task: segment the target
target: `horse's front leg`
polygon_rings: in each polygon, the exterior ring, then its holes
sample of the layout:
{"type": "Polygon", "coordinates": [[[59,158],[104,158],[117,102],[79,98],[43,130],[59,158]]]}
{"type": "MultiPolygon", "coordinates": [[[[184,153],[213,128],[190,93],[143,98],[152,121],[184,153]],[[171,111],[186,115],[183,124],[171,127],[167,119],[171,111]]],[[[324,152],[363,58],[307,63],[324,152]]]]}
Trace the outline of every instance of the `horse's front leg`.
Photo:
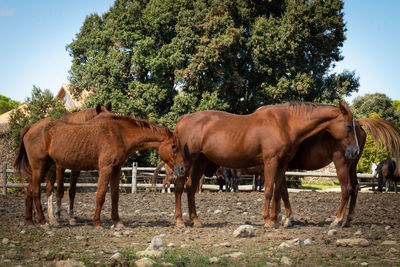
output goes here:
{"type": "Polygon", "coordinates": [[[341,185],[341,200],[336,216],[335,220],[330,224],[330,228],[334,228],[335,227],[343,221],[348,202],[352,191],[352,186],[350,178],[350,169],[349,165],[345,161],[344,157],[342,156],[339,158],[334,158],[334,163],[336,168],[337,174],[338,179],[341,185]]]}
{"type": "Polygon", "coordinates": [[[46,221],[43,212],[40,200],[40,185],[41,177],[42,179],[44,173],[44,169],[36,169],[32,170],[32,180],[30,186],[28,186],[28,190],[30,190],[30,193],[33,199],[36,209],[38,217],[38,220],[41,225],[45,225],[46,221]]]}
{"type": "Polygon", "coordinates": [[[193,222],[193,226],[197,227],[201,227],[201,223],[198,217],[196,212],[195,197],[195,193],[198,191],[200,179],[202,178],[206,164],[201,163],[203,164],[195,164],[195,165],[192,169],[192,171],[189,179],[186,185],[188,201],[189,210],[189,214],[191,222],[193,222]]]}
{"type": "Polygon", "coordinates": [[[350,176],[351,188],[349,209],[347,217],[343,224],[343,226],[347,226],[352,220],[354,215],[354,211],[356,206],[357,196],[358,198],[359,185],[357,177],[356,170],[357,163],[355,163],[351,165],[349,174],[350,176]]]}
{"type": "Polygon", "coordinates": [[[100,217],[101,210],[104,203],[108,184],[112,175],[113,169],[113,167],[109,166],[105,167],[100,168],[99,172],[98,187],[96,197],[96,207],[93,219],[94,225],[95,227],[99,227],[101,226],[100,217]]]}
{"type": "Polygon", "coordinates": [[[70,225],[74,225],[76,224],[76,220],[74,216],[74,203],[76,192],[76,186],[78,178],[80,174],[80,171],[71,171],[70,180],[69,199],[69,207],[68,211],[69,219],[69,223],[70,225]]]}
{"type": "Polygon", "coordinates": [[[31,181],[28,185],[26,192],[25,206],[26,210],[25,211],[25,215],[26,225],[31,226],[29,225],[33,225],[33,221],[32,214],[33,206],[32,187],[32,183],[31,181]]]}
{"type": "Polygon", "coordinates": [[[265,188],[264,193],[265,199],[263,211],[262,215],[265,221],[265,227],[278,227],[277,218],[273,218],[274,220],[271,218],[269,209],[271,200],[273,195],[273,192],[275,184],[275,179],[278,165],[276,161],[272,160],[269,160],[264,162],[264,172],[265,188]]]}
{"type": "Polygon", "coordinates": [[[288,189],[286,179],[286,177],[284,177],[281,190],[282,198],[282,199],[284,203],[286,214],[286,218],[284,224],[282,225],[286,228],[292,225],[292,222],[294,218],[294,215],[292,211],[289,199],[288,189]]]}
{"type": "Polygon", "coordinates": [[[121,166],[119,166],[114,168],[113,174],[110,181],[110,191],[112,202],[112,206],[111,217],[116,227],[119,228],[123,227],[123,223],[121,221],[119,217],[118,211],[119,193],[119,184],[121,172],[121,166]]]}
{"type": "Polygon", "coordinates": [[[179,227],[185,227],[182,216],[181,201],[181,197],[184,189],[185,179],[186,181],[186,176],[182,176],[175,179],[175,212],[176,226],[179,227]]]}

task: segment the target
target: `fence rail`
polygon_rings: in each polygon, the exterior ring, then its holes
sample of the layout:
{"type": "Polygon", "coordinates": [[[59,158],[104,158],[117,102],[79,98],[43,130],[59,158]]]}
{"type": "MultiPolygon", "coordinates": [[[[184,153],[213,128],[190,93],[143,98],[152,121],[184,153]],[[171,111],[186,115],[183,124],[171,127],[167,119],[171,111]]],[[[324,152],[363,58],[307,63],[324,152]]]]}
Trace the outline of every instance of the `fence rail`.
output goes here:
{"type": "MultiPolygon", "coordinates": [[[[122,183],[118,186],[122,188],[130,188],[132,193],[137,193],[137,188],[151,188],[152,186],[148,181],[150,180],[155,170],[155,167],[138,167],[138,163],[134,162],[131,167],[123,167],[121,172],[128,173],[127,177],[131,177],[131,183],[122,183]]],[[[17,173],[12,169],[7,169],[7,164],[3,162],[2,169],[2,181],[1,185],[3,195],[7,195],[7,188],[24,188],[29,185],[26,183],[8,183],[8,174],[17,173]]],[[[291,177],[319,177],[336,178],[338,174],[334,173],[310,172],[299,172],[287,171],[284,175],[291,177]]],[[[373,178],[372,174],[359,174],[357,176],[361,186],[372,186],[373,182],[373,178]]],[[[86,188],[96,188],[98,183],[77,183],[77,187],[86,188]]],[[[219,190],[219,185],[203,184],[203,189],[212,190],[219,190]]],[[[239,190],[244,191],[251,191],[253,185],[239,185],[239,190]]],[[[253,176],[249,175],[241,175],[241,181],[253,179],[253,176]]],[[[163,186],[157,182],[156,187],[157,189],[163,186]]],[[[165,173],[159,173],[158,177],[164,177],[165,173]]],[[[64,187],[69,187],[70,183],[64,183],[64,187]]],[[[41,183],[41,187],[45,187],[47,183],[41,183]]],[[[214,179],[217,177],[206,177],[206,179],[214,179]]],[[[160,171],[165,172],[164,167],[160,171]]],[[[70,170],[66,170],[66,174],[70,172],[70,170]]],[[[171,184],[171,188],[173,188],[174,184],[171,184]]],[[[90,172],[98,172],[96,171],[87,171],[90,172]]]]}

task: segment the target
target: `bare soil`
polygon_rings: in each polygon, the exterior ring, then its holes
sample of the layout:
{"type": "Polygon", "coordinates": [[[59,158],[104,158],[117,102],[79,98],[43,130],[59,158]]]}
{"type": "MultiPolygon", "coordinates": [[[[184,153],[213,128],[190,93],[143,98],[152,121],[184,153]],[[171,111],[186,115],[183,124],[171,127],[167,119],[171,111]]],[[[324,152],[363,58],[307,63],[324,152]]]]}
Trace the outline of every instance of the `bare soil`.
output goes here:
{"type": "MultiPolygon", "coordinates": [[[[211,257],[217,257],[218,262],[213,265],[230,266],[259,266],[280,265],[282,256],[289,257],[294,265],[309,266],[352,266],[356,265],[383,266],[400,266],[400,194],[388,193],[377,194],[360,192],[357,205],[355,218],[350,227],[338,227],[336,235],[328,236],[329,226],[329,218],[334,215],[339,205],[340,193],[332,192],[327,193],[306,191],[289,193],[295,216],[295,226],[290,228],[268,229],[263,227],[264,223],[261,214],[263,203],[263,193],[256,192],[248,193],[202,193],[196,197],[197,209],[203,226],[199,228],[188,227],[176,229],[174,217],[174,194],[147,193],[131,194],[121,194],[119,205],[120,216],[125,226],[120,230],[113,228],[110,216],[110,199],[108,194],[102,213],[102,228],[94,228],[92,223],[95,201],[95,193],[77,193],[75,211],[77,219],[77,225],[69,226],[66,211],[68,196],[64,197],[63,206],[62,225],[55,227],[25,226],[24,217],[25,204],[24,195],[0,195],[0,266],[55,266],[58,261],[71,258],[82,262],[87,266],[112,265],[131,266],[139,257],[135,253],[145,250],[154,236],[163,234],[164,255],[160,258],[154,259],[157,266],[208,266],[211,257]],[[366,238],[370,244],[365,247],[338,247],[335,242],[339,238],[366,238]],[[256,236],[248,238],[233,238],[233,231],[243,224],[254,225],[256,236]],[[295,245],[282,249],[278,247],[282,242],[290,241],[296,238],[313,240],[310,245],[295,245]],[[236,258],[225,256],[239,251],[245,254],[236,258]],[[122,256],[117,260],[110,258],[118,251],[122,256]],[[394,240],[395,245],[383,245],[383,241],[394,240]],[[354,236],[357,231],[359,236],[354,236]]],[[[183,199],[183,211],[187,212],[186,195],[183,199]]],[[[42,194],[42,204],[46,212],[45,194],[42,194]]],[[[189,217],[184,213],[184,219],[189,217]]]]}

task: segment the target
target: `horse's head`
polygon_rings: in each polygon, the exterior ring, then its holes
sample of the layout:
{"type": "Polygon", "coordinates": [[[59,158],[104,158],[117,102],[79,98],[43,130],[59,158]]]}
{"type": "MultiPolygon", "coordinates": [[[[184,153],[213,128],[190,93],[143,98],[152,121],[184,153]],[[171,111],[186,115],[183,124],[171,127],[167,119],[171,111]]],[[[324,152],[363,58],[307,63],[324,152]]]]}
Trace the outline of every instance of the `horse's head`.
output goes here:
{"type": "Polygon", "coordinates": [[[339,105],[337,117],[331,121],[328,130],[334,139],[335,139],[341,143],[345,151],[345,157],[351,159],[355,158],[359,155],[360,151],[359,143],[357,135],[357,125],[356,125],[352,114],[347,104],[345,102],[344,104],[340,103],[339,105]]]}
{"type": "Polygon", "coordinates": [[[173,169],[176,177],[184,175],[186,170],[185,166],[187,166],[185,159],[183,155],[183,151],[180,150],[175,137],[172,131],[165,127],[166,137],[164,141],[161,144],[158,150],[158,153],[160,157],[169,167],[173,169]]]}

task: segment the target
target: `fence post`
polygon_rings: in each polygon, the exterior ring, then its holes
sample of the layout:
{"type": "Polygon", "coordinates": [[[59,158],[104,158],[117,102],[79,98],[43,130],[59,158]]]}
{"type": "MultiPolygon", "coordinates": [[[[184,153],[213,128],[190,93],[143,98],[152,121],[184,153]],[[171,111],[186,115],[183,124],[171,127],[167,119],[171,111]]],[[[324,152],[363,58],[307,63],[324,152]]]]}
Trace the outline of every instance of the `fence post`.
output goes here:
{"type": "Polygon", "coordinates": [[[3,195],[6,195],[7,193],[7,163],[3,163],[2,168],[3,184],[3,195]]]}
{"type": "Polygon", "coordinates": [[[132,173],[131,190],[132,195],[133,193],[137,193],[137,166],[138,166],[137,162],[133,162],[132,169],[132,173]]]}

